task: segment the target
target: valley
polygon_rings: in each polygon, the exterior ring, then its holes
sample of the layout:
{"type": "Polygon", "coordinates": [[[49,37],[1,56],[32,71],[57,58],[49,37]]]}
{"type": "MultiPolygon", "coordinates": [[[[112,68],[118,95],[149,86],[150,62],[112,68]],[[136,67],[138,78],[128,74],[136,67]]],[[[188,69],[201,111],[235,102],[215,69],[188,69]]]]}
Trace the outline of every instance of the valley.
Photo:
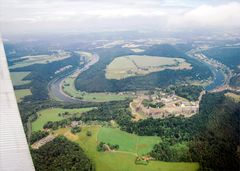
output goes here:
{"type": "MultiPolygon", "coordinates": [[[[63,50],[67,57],[46,62],[45,57],[34,60],[27,57],[20,58],[34,63],[23,66],[22,61],[14,63],[11,69],[12,78],[15,82],[15,89],[21,111],[24,112],[23,118],[33,150],[33,154],[56,141],[62,136],[78,145],[92,162],[97,171],[148,170],[154,171],[161,170],[179,170],[196,171],[200,168],[210,166],[204,155],[204,149],[198,149],[198,143],[204,143],[201,138],[202,134],[207,135],[206,139],[211,139],[211,135],[204,132],[206,128],[217,132],[218,128],[212,130],[211,117],[217,117],[222,123],[222,117],[215,114],[224,111],[227,103],[232,109],[228,117],[234,117],[238,109],[238,96],[235,91],[224,94],[218,90],[223,87],[229,86],[230,80],[234,73],[222,63],[208,58],[202,51],[193,48],[185,53],[174,46],[169,44],[156,44],[147,42],[123,43],[120,47],[114,43],[106,43],[103,47],[96,45],[87,49],[79,49],[63,50]],[[119,162],[123,162],[121,166],[116,167],[119,162]]],[[[204,144],[207,150],[212,144],[204,144]]],[[[213,145],[218,146],[218,141],[213,145]]]]}
{"type": "Polygon", "coordinates": [[[0,67],[0,78],[2,82],[0,86],[0,171],[194,171],[240,171],[240,11],[240,0],[90,0],[9,0],[1,0],[0,5],[0,67]]]}
{"type": "Polygon", "coordinates": [[[188,55],[193,57],[199,60],[207,65],[211,70],[214,76],[213,80],[212,78],[212,83],[208,84],[205,89],[208,91],[210,91],[216,89],[220,87],[225,87],[223,86],[229,85],[231,79],[233,75],[232,71],[226,66],[218,61],[210,59],[206,56],[203,53],[202,55],[202,50],[196,49],[194,49],[190,51],[189,50],[188,55]]]}

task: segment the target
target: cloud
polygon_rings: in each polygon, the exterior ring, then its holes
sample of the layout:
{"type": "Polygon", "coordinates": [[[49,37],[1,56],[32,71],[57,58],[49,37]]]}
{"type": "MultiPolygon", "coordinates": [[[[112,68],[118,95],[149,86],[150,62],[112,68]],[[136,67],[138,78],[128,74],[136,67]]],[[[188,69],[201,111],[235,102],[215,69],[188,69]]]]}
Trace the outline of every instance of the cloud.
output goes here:
{"type": "Polygon", "coordinates": [[[65,32],[76,31],[83,32],[87,31],[126,30],[138,30],[140,31],[144,29],[167,30],[188,29],[213,28],[237,28],[240,24],[238,21],[240,21],[239,13],[240,9],[240,3],[229,0],[197,0],[195,1],[189,0],[107,0],[35,0],[0,0],[0,30],[4,33],[22,33],[31,32],[35,33],[44,32],[65,32]]]}
{"type": "Polygon", "coordinates": [[[197,8],[191,10],[181,15],[174,16],[170,16],[169,19],[169,27],[184,28],[197,28],[195,27],[202,28],[220,28],[218,27],[225,28],[236,28],[240,27],[240,3],[236,2],[231,2],[233,3],[224,4],[216,6],[207,5],[203,5],[197,8]]]}
{"type": "Polygon", "coordinates": [[[100,10],[93,10],[84,12],[84,14],[91,16],[94,16],[103,18],[107,19],[108,18],[123,18],[135,16],[135,17],[150,16],[166,16],[167,14],[166,12],[160,11],[144,10],[134,9],[130,9],[124,8],[126,9],[118,9],[100,10]]]}

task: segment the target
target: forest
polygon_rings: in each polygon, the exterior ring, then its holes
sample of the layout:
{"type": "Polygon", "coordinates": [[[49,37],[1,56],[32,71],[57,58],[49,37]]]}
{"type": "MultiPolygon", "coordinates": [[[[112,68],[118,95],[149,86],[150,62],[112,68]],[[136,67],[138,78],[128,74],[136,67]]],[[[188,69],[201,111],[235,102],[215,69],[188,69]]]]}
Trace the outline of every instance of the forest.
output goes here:
{"type": "Polygon", "coordinates": [[[131,115],[128,109],[128,103],[111,103],[105,104],[98,109],[87,112],[82,116],[82,120],[86,121],[91,120],[96,120],[109,121],[113,119],[116,120],[122,130],[139,135],[155,135],[160,136],[163,141],[155,146],[153,150],[150,154],[154,158],[165,161],[193,161],[200,162],[202,170],[237,170],[239,165],[239,158],[238,160],[239,153],[237,150],[237,146],[239,143],[239,133],[240,115],[239,117],[240,109],[240,104],[232,101],[232,100],[224,96],[224,93],[219,93],[211,94],[209,93],[204,95],[200,106],[200,110],[198,114],[190,118],[176,117],[171,117],[163,119],[154,119],[150,118],[136,122],[132,121],[131,115]],[[178,152],[179,146],[182,148],[182,152],[178,152]]]}
{"type": "Polygon", "coordinates": [[[31,136],[30,143],[31,144],[32,144],[41,139],[49,135],[49,132],[41,131],[36,131],[38,132],[33,132],[31,136]]]}
{"type": "Polygon", "coordinates": [[[240,68],[237,66],[240,65],[240,47],[238,46],[234,47],[234,46],[232,47],[220,47],[212,48],[203,52],[205,55],[209,57],[219,61],[232,69],[236,72],[240,72],[240,68]]]}
{"type": "Polygon", "coordinates": [[[79,66],[80,61],[80,57],[76,53],[72,53],[72,57],[62,60],[45,64],[36,64],[24,67],[13,69],[11,71],[19,72],[22,71],[28,71],[32,72],[24,79],[28,80],[32,80],[30,84],[18,87],[15,87],[15,89],[27,88],[31,88],[32,96],[29,96],[24,99],[26,101],[41,100],[45,100],[49,98],[48,93],[48,84],[52,79],[56,77],[60,74],[64,74],[65,72],[69,72],[79,66]],[[70,65],[74,66],[63,73],[55,74],[55,71],[65,66],[70,65]]]}
{"type": "Polygon", "coordinates": [[[95,169],[94,165],[90,159],[85,155],[83,150],[81,149],[79,145],[75,143],[70,141],[66,138],[63,136],[59,136],[52,141],[43,146],[38,149],[35,150],[31,149],[32,158],[34,163],[35,169],[38,171],[50,171],[48,170],[55,171],[65,170],[80,171],[94,171],[95,169]]]}
{"type": "MultiPolygon", "coordinates": [[[[49,100],[47,87],[50,80],[57,76],[53,73],[60,68],[67,65],[72,65],[74,70],[79,64],[79,56],[73,53],[70,58],[46,64],[36,64],[21,68],[14,69],[11,71],[31,71],[31,73],[26,79],[31,80],[31,83],[23,86],[15,87],[16,89],[27,88],[31,88],[33,95],[25,98],[19,105],[21,116],[25,130],[29,130],[29,123],[37,118],[37,111],[47,108],[54,107],[70,108],[85,107],[97,107],[90,111],[86,112],[81,116],[75,116],[61,121],[45,123],[44,128],[58,129],[69,124],[71,120],[82,120],[83,122],[94,121],[108,121],[115,120],[120,129],[124,131],[142,136],[159,136],[162,141],[154,146],[153,150],[148,154],[157,160],[175,162],[199,162],[201,167],[200,170],[238,170],[240,155],[240,151],[236,148],[239,146],[240,128],[240,104],[235,102],[224,96],[225,92],[219,93],[208,93],[202,97],[199,113],[190,118],[178,117],[171,117],[163,119],[157,119],[149,118],[137,121],[133,121],[129,106],[130,99],[122,101],[108,102],[102,103],[84,102],[77,104],[71,104],[49,100]]],[[[184,49],[188,50],[187,47],[180,46],[176,48],[170,45],[156,45],[146,49],[142,55],[149,55],[175,57],[181,56],[194,67],[191,71],[183,70],[179,71],[167,70],[150,74],[145,76],[134,77],[121,80],[109,80],[105,79],[104,72],[105,67],[116,57],[123,55],[127,55],[136,54],[128,49],[118,46],[108,49],[98,49],[94,51],[100,55],[100,61],[79,76],[75,82],[77,89],[93,92],[102,92],[111,91],[115,92],[131,90],[151,90],[157,87],[166,87],[188,78],[195,80],[202,80],[207,78],[212,75],[208,68],[200,63],[189,57],[177,49],[184,49]]],[[[69,141],[63,137],[59,137],[37,150],[31,150],[34,162],[37,170],[94,170],[94,165],[87,157],[78,145],[69,141]]],[[[172,87],[176,94],[189,100],[197,100],[203,88],[196,86],[188,86],[184,85],[172,87]]],[[[37,51],[30,43],[25,47],[13,47],[6,45],[10,59],[18,59],[16,55],[11,53],[15,48],[22,57],[27,54],[36,55],[47,52],[47,47],[42,43],[39,47],[43,46],[42,51],[37,51]]],[[[31,144],[48,135],[46,132],[35,132],[28,137],[31,144]]],[[[221,61],[236,71],[240,71],[233,62],[233,58],[228,61],[221,61]]],[[[231,80],[232,85],[240,85],[239,75],[235,75],[231,80]]],[[[207,52],[210,57],[218,56],[216,50],[207,52]]],[[[119,148],[117,144],[108,144],[108,146],[114,146],[113,149],[119,148]]],[[[235,51],[233,56],[238,57],[238,50],[235,51]]],[[[77,128],[73,132],[82,131],[77,128]]],[[[10,60],[10,64],[15,63],[10,60]]],[[[153,104],[157,105],[161,106],[161,104],[153,104]]]]}
{"type": "MultiPolygon", "coordinates": [[[[33,101],[30,103],[24,101],[20,103],[19,104],[19,109],[21,114],[21,118],[23,123],[24,129],[27,135],[28,135],[29,131],[30,127],[29,129],[28,123],[33,121],[38,118],[37,113],[38,111],[49,108],[56,107],[67,109],[79,108],[90,107],[96,107],[102,104],[101,103],[89,102],[85,102],[75,104],[59,102],[50,100],[45,100],[43,101],[33,101]]],[[[26,137],[30,138],[30,135],[26,137]]]]}
{"type": "Polygon", "coordinates": [[[78,76],[75,82],[75,85],[77,89],[90,92],[97,92],[108,91],[112,92],[127,91],[134,90],[132,91],[147,89],[149,90],[158,87],[166,87],[172,84],[179,82],[184,82],[187,77],[193,80],[203,80],[208,78],[211,74],[209,68],[201,63],[192,58],[188,57],[185,53],[183,53],[172,46],[166,44],[164,45],[157,45],[150,47],[144,52],[139,54],[140,55],[160,56],[171,57],[181,57],[183,58],[192,65],[193,69],[189,70],[166,70],[149,74],[144,76],[130,77],[121,80],[117,80],[113,79],[109,80],[105,78],[105,71],[106,65],[110,64],[113,59],[120,56],[129,55],[134,55],[133,52],[126,48],[122,48],[117,46],[113,48],[105,49],[99,49],[95,52],[100,55],[100,61],[85,72],[78,76]]]}
{"type": "Polygon", "coordinates": [[[240,51],[240,47],[238,46],[233,46],[231,47],[218,47],[212,48],[203,52],[205,55],[218,61],[219,61],[227,66],[231,69],[237,74],[233,76],[230,81],[230,85],[234,87],[240,87],[240,51]]]}
{"type": "Polygon", "coordinates": [[[4,46],[5,51],[8,61],[9,62],[12,62],[14,58],[14,60],[19,60],[18,58],[23,56],[36,55],[48,54],[50,55],[54,52],[49,51],[49,44],[43,41],[34,41],[36,42],[30,41],[32,42],[27,42],[21,43],[23,42],[10,43],[6,42],[5,41],[4,46]]]}
{"type": "Polygon", "coordinates": [[[175,94],[181,97],[188,99],[190,101],[197,101],[200,95],[200,92],[204,89],[200,86],[188,85],[180,85],[178,86],[172,86],[171,89],[172,90],[176,93],[175,94]]]}

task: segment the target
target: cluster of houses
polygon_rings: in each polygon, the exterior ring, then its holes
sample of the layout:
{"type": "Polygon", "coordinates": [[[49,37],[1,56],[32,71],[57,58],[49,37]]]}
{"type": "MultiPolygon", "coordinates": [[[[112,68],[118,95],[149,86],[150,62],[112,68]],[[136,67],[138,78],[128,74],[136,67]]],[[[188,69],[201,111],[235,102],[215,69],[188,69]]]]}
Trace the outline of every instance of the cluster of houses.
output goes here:
{"type": "Polygon", "coordinates": [[[193,101],[189,101],[174,94],[169,94],[165,93],[161,93],[155,96],[140,96],[136,99],[133,101],[136,105],[136,112],[138,112],[142,113],[147,116],[155,118],[162,118],[170,116],[180,116],[189,117],[197,113],[198,113],[199,107],[199,103],[198,101],[194,102],[193,101]],[[149,99],[154,102],[157,103],[162,103],[165,105],[162,107],[153,108],[151,107],[145,107],[141,102],[145,99],[149,99]]]}

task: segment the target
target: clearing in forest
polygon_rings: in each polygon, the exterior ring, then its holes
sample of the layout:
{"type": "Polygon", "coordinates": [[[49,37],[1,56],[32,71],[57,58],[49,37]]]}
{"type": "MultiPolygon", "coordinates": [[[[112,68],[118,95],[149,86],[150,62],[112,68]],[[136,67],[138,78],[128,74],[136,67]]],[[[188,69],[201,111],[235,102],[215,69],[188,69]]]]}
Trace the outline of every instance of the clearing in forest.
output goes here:
{"type": "Polygon", "coordinates": [[[86,112],[93,109],[94,108],[78,108],[72,109],[54,108],[50,108],[42,110],[38,112],[37,111],[38,117],[33,123],[32,121],[32,130],[35,131],[42,130],[44,125],[45,124],[49,121],[59,121],[67,118],[68,117],[72,116],[74,114],[80,114],[84,112],[86,112]],[[63,112],[68,112],[69,114],[69,116],[66,115],[66,116],[59,115],[59,113],[65,113],[63,112]]]}
{"type": "Polygon", "coordinates": [[[168,171],[197,171],[199,167],[199,163],[189,162],[169,162],[153,161],[149,161],[148,165],[134,164],[137,156],[136,151],[140,151],[140,153],[144,153],[152,149],[152,145],[155,141],[155,143],[161,139],[157,137],[148,136],[144,137],[131,134],[125,132],[118,129],[109,128],[103,127],[96,125],[90,125],[81,127],[81,132],[77,134],[78,138],[79,139],[75,140],[70,137],[66,136],[66,132],[69,132],[69,128],[65,128],[60,131],[57,131],[58,134],[64,135],[69,139],[79,144],[83,149],[87,155],[94,163],[97,171],[104,171],[108,170],[115,171],[147,171],[145,170],[153,171],[157,171],[161,170],[168,171]],[[97,152],[97,146],[100,141],[104,141],[107,143],[119,144],[120,149],[116,151],[106,152],[97,152]],[[147,148],[143,148],[141,144],[149,144],[147,148]],[[91,132],[91,136],[87,136],[87,132],[91,132]],[[141,151],[140,148],[146,149],[141,151]]]}
{"type": "Polygon", "coordinates": [[[155,56],[148,56],[142,55],[144,56],[135,55],[131,55],[129,56],[124,56],[115,58],[106,68],[105,73],[105,77],[108,79],[116,79],[118,80],[123,79],[128,77],[139,76],[147,75],[148,74],[154,72],[162,71],[166,69],[177,70],[188,69],[192,69],[191,64],[187,63],[184,58],[161,57],[155,56]]]}
{"type": "Polygon", "coordinates": [[[92,93],[84,92],[76,90],[74,83],[76,77],[71,76],[64,79],[62,86],[63,91],[70,96],[76,98],[88,101],[100,102],[115,101],[124,100],[131,95],[128,93],[118,93],[104,92],[100,92],[92,93]]]}
{"type": "Polygon", "coordinates": [[[32,94],[30,90],[30,89],[21,89],[13,91],[15,92],[15,95],[17,99],[17,102],[21,102],[25,96],[33,95],[32,94]]]}
{"type": "Polygon", "coordinates": [[[30,72],[11,72],[10,75],[11,73],[11,78],[14,86],[24,85],[29,83],[32,81],[28,80],[24,80],[24,78],[30,74],[30,72]]]}
{"type": "Polygon", "coordinates": [[[156,136],[140,136],[133,134],[128,133],[115,128],[108,128],[104,127],[102,128],[101,128],[99,133],[98,135],[98,139],[99,143],[101,141],[105,143],[116,144],[118,144],[120,148],[119,147],[119,151],[123,151],[130,152],[140,155],[142,155],[146,154],[151,151],[154,145],[159,143],[160,142],[160,138],[156,136]]]}
{"type": "Polygon", "coordinates": [[[56,61],[62,60],[70,57],[71,56],[69,52],[67,52],[59,50],[55,53],[51,55],[46,54],[42,55],[29,56],[25,56],[18,58],[22,60],[19,62],[15,62],[14,65],[12,65],[8,68],[13,69],[28,66],[35,64],[45,64],[50,63],[56,61]]]}

